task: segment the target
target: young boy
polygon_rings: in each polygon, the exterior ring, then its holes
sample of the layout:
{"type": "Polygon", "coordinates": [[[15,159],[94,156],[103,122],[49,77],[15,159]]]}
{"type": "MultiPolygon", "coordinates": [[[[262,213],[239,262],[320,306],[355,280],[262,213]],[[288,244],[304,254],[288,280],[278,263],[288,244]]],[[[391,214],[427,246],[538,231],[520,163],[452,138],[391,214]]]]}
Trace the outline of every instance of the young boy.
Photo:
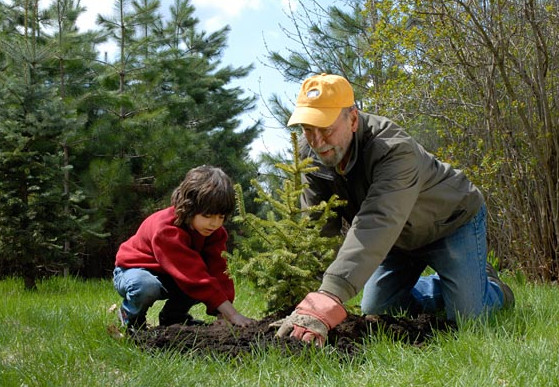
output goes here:
{"type": "Polygon", "coordinates": [[[205,303],[207,313],[241,327],[251,324],[253,320],[242,315],[232,305],[234,298],[234,283],[226,273],[226,260],[222,257],[228,235],[223,225],[225,218],[234,211],[235,203],[234,191],[231,180],[221,169],[209,166],[200,166],[189,171],[183,181],[174,191],[171,198],[171,207],[155,212],[144,220],[135,234],[121,245],[117,253],[114,272],[114,287],[124,299],[118,314],[122,323],[132,330],[145,326],[147,309],[157,300],[168,299],[159,315],[159,324],[165,326],[175,324],[196,324],[188,310],[195,304],[205,303]]]}

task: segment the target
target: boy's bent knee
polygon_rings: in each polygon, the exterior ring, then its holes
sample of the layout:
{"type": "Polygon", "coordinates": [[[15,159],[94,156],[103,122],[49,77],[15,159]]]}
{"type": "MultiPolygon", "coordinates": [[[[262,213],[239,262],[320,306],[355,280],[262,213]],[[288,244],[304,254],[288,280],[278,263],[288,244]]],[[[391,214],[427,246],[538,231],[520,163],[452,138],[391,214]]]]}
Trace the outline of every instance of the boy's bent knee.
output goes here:
{"type": "Polygon", "coordinates": [[[129,285],[127,292],[128,298],[134,298],[138,300],[142,303],[153,303],[160,297],[161,293],[161,285],[157,280],[153,281],[139,281],[129,285]]]}
{"type": "Polygon", "coordinates": [[[161,283],[156,277],[147,271],[140,269],[129,269],[124,273],[123,284],[123,288],[126,298],[137,303],[145,304],[155,302],[161,295],[161,283]]]}

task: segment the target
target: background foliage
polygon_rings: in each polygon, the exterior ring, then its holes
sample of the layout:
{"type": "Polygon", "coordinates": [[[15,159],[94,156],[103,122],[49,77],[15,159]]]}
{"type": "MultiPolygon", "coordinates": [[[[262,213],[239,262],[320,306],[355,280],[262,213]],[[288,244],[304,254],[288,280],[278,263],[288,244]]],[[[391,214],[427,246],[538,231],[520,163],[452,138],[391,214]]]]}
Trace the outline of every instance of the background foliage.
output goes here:
{"type": "MultiPolygon", "coordinates": [[[[259,124],[241,129],[238,115],[254,106],[254,100],[242,97],[242,89],[229,86],[232,80],[249,76],[250,67],[233,68],[219,62],[226,43],[228,27],[210,34],[200,31],[188,0],[174,1],[169,20],[160,18],[158,1],[115,0],[114,16],[98,19],[99,32],[80,33],[74,22],[83,9],[74,0],[55,0],[49,9],[40,12],[37,1],[0,1],[0,193],[0,274],[27,273],[30,288],[36,276],[47,271],[74,270],[85,275],[109,274],[118,244],[129,236],[147,214],[167,204],[169,193],[190,167],[207,162],[223,167],[245,190],[247,211],[265,215],[271,208],[253,201],[255,190],[248,180],[255,177],[273,196],[285,178],[274,166],[279,161],[290,161],[292,156],[264,155],[259,175],[255,163],[248,159],[248,147],[259,131],[259,124]],[[108,39],[117,44],[120,52],[115,58],[99,58],[95,46],[108,39]]],[[[490,247],[502,266],[525,272],[531,278],[556,280],[558,276],[559,225],[558,100],[559,10],[556,2],[528,0],[475,1],[341,0],[329,8],[314,0],[298,1],[291,14],[291,26],[282,26],[286,39],[300,47],[285,54],[268,52],[268,60],[288,82],[299,82],[313,73],[330,72],[346,76],[355,87],[357,104],[364,111],[389,116],[419,139],[427,149],[464,171],[483,191],[488,202],[490,247]]],[[[268,103],[277,120],[285,125],[292,106],[274,95],[268,103]]]]}

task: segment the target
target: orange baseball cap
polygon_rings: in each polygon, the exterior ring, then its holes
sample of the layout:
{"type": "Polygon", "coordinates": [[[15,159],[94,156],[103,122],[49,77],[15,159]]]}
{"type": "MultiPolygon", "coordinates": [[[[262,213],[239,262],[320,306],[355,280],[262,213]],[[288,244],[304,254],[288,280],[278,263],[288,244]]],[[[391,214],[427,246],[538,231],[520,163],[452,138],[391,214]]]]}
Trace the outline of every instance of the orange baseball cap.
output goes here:
{"type": "Polygon", "coordinates": [[[322,73],[308,78],[302,84],[301,89],[296,102],[296,106],[287,124],[289,126],[297,124],[305,124],[317,127],[327,127],[334,123],[343,108],[353,106],[355,102],[353,89],[348,81],[343,77],[336,75],[322,73]]]}

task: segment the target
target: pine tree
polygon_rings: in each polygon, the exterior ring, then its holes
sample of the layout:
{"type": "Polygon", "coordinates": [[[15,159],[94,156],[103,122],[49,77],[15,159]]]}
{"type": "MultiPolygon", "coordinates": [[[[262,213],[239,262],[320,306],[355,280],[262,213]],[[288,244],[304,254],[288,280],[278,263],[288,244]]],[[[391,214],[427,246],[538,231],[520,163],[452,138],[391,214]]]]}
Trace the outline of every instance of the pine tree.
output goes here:
{"type": "Polygon", "coordinates": [[[311,167],[312,159],[300,160],[296,133],[292,132],[293,162],[289,164],[279,163],[275,166],[286,176],[282,187],[273,194],[269,192],[254,178],[251,182],[257,193],[256,201],[269,208],[264,218],[245,211],[242,188],[238,183],[235,187],[237,196],[238,214],[233,220],[242,225],[246,234],[239,238],[237,246],[231,254],[227,253],[230,263],[230,271],[240,278],[245,279],[263,291],[267,304],[267,312],[286,312],[298,302],[309,292],[318,289],[322,274],[333,260],[340,242],[340,237],[321,237],[321,230],[329,218],[337,215],[334,209],[345,204],[334,195],[326,202],[304,209],[300,208],[300,197],[306,185],[301,182],[301,174],[314,171],[317,167],[311,167]]]}
{"type": "Polygon", "coordinates": [[[3,71],[0,77],[0,193],[0,274],[22,274],[26,288],[33,289],[40,274],[54,274],[78,265],[84,239],[92,235],[99,236],[100,225],[94,226],[90,223],[88,211],[83,208],[84,195],[74,171],[72,146],[84,146],[83,131],[85,118],[77,112],[76,102],[92,82],[88,78],[92,61],[95,57],[93,43],[99,39],[93,33],[79,34],[75,21],[84,9],[72,0],[57,0],[40,12],[38,2],[18,1],[9,9],[2,4],[0,12],[7,16],[0,25],[0,60],[3,71]]]}
{"type": "Polygon", "coordinates": [[[23,275],[26,289],[35,289],[40,268],[48,268],[69,259],[62,250],[63,235],[71,228],[71,220],[64,216],[63,188],[62,153],[59,146],[62,134],[68,122],[64,119],[70,115],[54,90],[42,81],[42,66],[52,57],[49,47],[38,47],[35,31],[25,36],[14,35],[1,42],[0,48],[5,56],[5,71],[0,80],[0,190],[2,194],[0,200],[0,266],[5,265],[10,273],[23,275]]]}

